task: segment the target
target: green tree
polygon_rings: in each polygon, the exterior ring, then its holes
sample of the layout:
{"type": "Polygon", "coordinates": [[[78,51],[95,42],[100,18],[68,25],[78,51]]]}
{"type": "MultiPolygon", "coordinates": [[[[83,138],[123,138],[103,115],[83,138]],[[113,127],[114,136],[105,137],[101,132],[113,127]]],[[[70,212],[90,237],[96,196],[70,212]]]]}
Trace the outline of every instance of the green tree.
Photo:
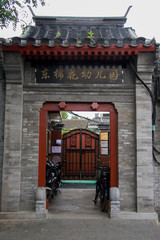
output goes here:
{"type": "Polygon", "coordinates": [[[81,119],[77,116],[72,116],[71,119],[81,119]]]}
{"type": "Polygon", "coordinates": [[[2,29],[6,27],[11,23],[13,24],[13,28],[15,29],[17,25],[18,21],[19,22],[24,20],[20,19],[20,14],[23,14],[24,16],[27,14],[26,10],[26,6],[28,5],[32,7],[37,7],[39,3],[43,6],[45,5],[45,0],[0,0],[0,26],[2,29]]]}
{"type": "Polygon", "coordinates": [[[62,119],[67,119],[69,115],[68,114],[66,111],[62,111],[61,113],[62,117],[62,119]]]}

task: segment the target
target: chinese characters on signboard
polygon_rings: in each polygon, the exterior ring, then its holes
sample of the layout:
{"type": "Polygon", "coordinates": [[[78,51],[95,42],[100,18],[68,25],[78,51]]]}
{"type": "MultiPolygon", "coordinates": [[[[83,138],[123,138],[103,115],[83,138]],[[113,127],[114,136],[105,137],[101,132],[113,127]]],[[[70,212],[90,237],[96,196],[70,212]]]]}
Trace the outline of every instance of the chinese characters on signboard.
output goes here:
{"type": "Polygon", "coordinates": [[[89,83],[87,84],[94,83],[102,83],[102,84],[106,83],[110,84],[117,83],[122,83],[122,70],[121,66],[115,66],[99,65],[53,65],[49,64],[43,65],[39,64],[36,68],[36,82],[39,83],[89,83]]]}

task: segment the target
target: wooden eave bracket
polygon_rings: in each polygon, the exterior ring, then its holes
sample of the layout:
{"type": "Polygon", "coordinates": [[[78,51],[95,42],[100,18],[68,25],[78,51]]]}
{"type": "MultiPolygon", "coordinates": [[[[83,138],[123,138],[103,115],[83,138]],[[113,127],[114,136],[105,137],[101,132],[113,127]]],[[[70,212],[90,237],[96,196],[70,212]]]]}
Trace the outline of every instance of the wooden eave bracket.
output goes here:
{"type": "Polygon", "coordinates": [[[138,55],[139,52],[152,52],[156,51],[156,47],[154,43],[152,46],[147,47],[145,46],[141,43],[137,46],[135,47],[131,46],[127,43],[122,47],[118,47],[114,44],[108,47],[103,47],[102,44],[98,44],[97,47],[93,48],[89,47],[88,44],[84,44],[84,46],[80,48],[70,45],[69,47],[65,48],[61,46],[58,44],[52,48],[47,46],[46,44],[42,44],[41,46],[35,46],[31,43],[25,46],[22,46],[16,43],[12,45],[8,45],[2,44],[2,50],[5,51],[18,51],[24,58],[27,57],[41,57],[45,58],[54,57],[70,57],[74,58],[74,56],[81,57],[88,57],[90,58],[95,56],[99,56],[103,57],[106,56],[110,57],[115,56],[131,56],[138,55]]]}

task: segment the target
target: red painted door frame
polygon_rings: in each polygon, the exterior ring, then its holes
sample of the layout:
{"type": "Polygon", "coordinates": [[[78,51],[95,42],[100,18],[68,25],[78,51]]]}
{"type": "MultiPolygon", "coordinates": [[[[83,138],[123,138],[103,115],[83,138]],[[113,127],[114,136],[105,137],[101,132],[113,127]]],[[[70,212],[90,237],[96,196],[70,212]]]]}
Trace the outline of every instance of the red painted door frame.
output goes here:
{"type": "Polygon", "coordinates": [[[46,102],[48,103],[44,103],[42,108],[40,111],[39,133],[39,158],[38,179],[38,186],[41,187],[45,187],[46,183],[46,152],[47,140],[46,136],[47,122],[47,115],[49,111],[56,111],[54,112],[63,111],[93,111],[93,106],[96,106],[96,109],[94,109],[94,112],[98,111],[98,112],[102,111],[105,112],[106,111],[110,112],[110,187],[118,187],[118,137],[117,116],[117,112],[113,104],[109,103],[98,103],[94,104],[90,103],[72,102],[61,103],[57,102],[46,102]]]}

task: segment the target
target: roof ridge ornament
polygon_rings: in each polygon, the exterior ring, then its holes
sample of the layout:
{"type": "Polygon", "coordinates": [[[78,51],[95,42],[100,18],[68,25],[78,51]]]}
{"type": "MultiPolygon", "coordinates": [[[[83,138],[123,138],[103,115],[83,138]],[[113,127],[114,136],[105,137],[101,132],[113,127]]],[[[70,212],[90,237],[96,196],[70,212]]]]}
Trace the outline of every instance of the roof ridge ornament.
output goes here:
{"type": "Polygon", "coordinates": [[[27,6],[29,9],[33,17],[35,17],[36,16],[33,11],[31,7],[28,5],[27,6]]]}
{"type": "Polygon", "coordinates": [[[129,6],[124,16],[124,18],[126,18],[130,10],[131,7],[132,9],[132,6],[129,6]]]}

